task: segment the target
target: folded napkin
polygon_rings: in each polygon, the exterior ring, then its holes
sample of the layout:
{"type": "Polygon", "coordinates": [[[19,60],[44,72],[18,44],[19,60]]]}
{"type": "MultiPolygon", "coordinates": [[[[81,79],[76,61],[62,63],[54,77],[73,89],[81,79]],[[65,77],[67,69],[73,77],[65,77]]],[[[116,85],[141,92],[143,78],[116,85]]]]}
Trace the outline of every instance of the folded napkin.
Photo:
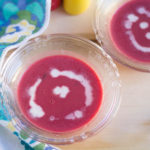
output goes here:
{"type": "MultiPolygon", "coordinates": [[[[4,60],[5,56],[8,52],[10,50],[18,47],[22,44],[26,42],[30,39],[40,35],[47,28],[49,21],[50,16],[50,12],[51,0],[0,0],[0,58],[1,56],[0,61],[1,66],[4,60]]],[[[15,135],[20,139],[20,143],[25,146],[25,150],[59,150],[59,149],[53,146],[42,143],[35,141],[30,138],[25,136],[20,132],[18,132],[14,127],[14,123],[13,125],[12,120],[5,106],[2,94],[0,93],[0,125],[2,125],[10,130],[15,135]]]]}

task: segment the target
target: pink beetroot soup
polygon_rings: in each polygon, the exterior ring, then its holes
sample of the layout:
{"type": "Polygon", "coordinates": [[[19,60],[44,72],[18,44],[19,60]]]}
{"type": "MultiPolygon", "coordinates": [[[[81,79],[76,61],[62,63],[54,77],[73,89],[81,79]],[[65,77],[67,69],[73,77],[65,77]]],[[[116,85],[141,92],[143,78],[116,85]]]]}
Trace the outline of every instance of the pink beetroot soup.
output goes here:
{"type": "Polygon", "coordinates": [[[110,32],[112,40],[117,49],[124,54],[130,58],[136,60],[143,62],[150,62],[150,0],[129,0],[131,1],[127,2],[116,11],[111,20],[110,27],[110,32]]]}
{"type": "Polygon", "coordinates": [[[46,130],[50,132],[62,132],[71,131],[75,129],[79,128],[91,121],[98,111],[99,111],[103,93],[101,84],[100,80],[92,68],[84,62],[76,58],[69,56],[56,55],[47,57],[40,60],[31,65],[23,75],[19,83],[18,88],[18,103],[21,110],[25,117],[29,121],[38,128],[46,130]]]}

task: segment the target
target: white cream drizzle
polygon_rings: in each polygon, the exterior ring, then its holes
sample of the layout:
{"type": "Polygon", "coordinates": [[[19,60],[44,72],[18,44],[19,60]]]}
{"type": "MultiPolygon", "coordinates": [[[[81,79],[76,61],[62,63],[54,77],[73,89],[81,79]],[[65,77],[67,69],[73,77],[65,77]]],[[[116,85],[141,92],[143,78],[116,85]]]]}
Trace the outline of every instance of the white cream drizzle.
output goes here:
{"type": "Polygon", "coordinates": [[[68,87],[63,85],[64,86],[59,87],[61,86],[56,86],[53,90],[53,94],[58,95],[59,95],[59,97],[63,99],[66,98],[69,92],[70,91],[68,87]]]}
{"type": "Polygon", "coordinates": [[[35,102],[36,92],[38,87],[42,81],[40,78],[38,79],[37,80],[34,84],[34,85],[30,87],[28,93],[30,97],[29,102],[29,104],[31,108],[30,107],[29,112],[33,118],[40,118],[44,116],[45,114],[42,108],[42,107],[35,103],[37,102],[35,102]]]}
{"type": "Polygon", "coordinates": [[[74,111],[74,112],[67,115],[65,117],[66,120],[72,120],[79,119],[83,117],[83,112],[79,110],[78,110],[74,111]]]}
{"type": "MultiPolygon", "coordinates": [[[[140,44],[139,43],[136,39],[131,29],[132,29],[133,24],[137,22],[139,19],[140,18],[136,15],[132,13],[127,15],[127,20],[125,20],[124,25],[125,28],[127,29],[126,34],[128,35],[131,42],[135,48],[139,51],[146,52],[144,53],[149,52],[150,52],[150,47],[144,46],[143,46],[140,44]]],[[[144,14],[148,17],[150,17],[150,12],[145,9],[147,8],[141,7],[137,9],[137,12],[140,14],[144,14]]],[[[148,22],[140,22],[139,27],[142,30],[147,29],[150,25],[149,26],[148,22]]],[[[147,38],[145,39],[150,40],[150,32],[148,32],[146,33],[144,38],[147,38]]]]}
{"type": "Polygon", "coordinates": [[[85,93],[86,99],[85,104],[86,106],[90,106],[92,104],[93,98],[92,92],[92,88],[90,84],[89,80],[88,80],[82,75],[77,74],[72,71],[68,71],[68,70],[61,71],[57,69],[51,69],[50,74],[53,78],[56,78],[60,76],[64,76],[70,79],[72,79],[78,81],[85,89],[85,93]]]}

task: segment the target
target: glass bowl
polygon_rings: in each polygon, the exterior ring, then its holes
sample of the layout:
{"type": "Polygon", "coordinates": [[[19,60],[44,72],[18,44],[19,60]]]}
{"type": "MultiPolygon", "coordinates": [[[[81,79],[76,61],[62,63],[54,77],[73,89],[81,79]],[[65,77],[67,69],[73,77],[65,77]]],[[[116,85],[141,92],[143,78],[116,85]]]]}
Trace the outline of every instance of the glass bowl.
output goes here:
{"type": "MultiPolygon", "coordinates": [[[[133,23],[131,27],[132,30],[134,30],[135,26],[140,28],[141,25],[142,31],[140,31],[141,29],[137,30],[135,34],[135,30],[132,36],[130,35],[129,34],[130,28],[130,21],[128,25],[129,25],[129,26],[125,27],[127,31],[124,36],[128,37],[131,40],[128,42],[126,42],[123,37],[118,40],[123,41],[127,48],[127,46],[132,45],[136,50],[132,51],[132,56],[123,52],[119,46],[123,47],[122,43],[118,46],[119,45],[115,43],[113,39],[113,34],[111,34],[111,22],[116,13],[121,13],[120,8],[127,7],[127,3],[131,3],[136,1],[139,3],[137,7],[138,8],[142,7],[142,3],[141,5],[139,4],[144,2],[141,0],[97,0],[96,11],[94,16],[94,20],[93,27],[96,37],[96,38],[100,44],[110,56],[116,60],[120,63],[137,70],[146,72],[150,72],[150,57],[148,61],[142,60],[143,59],[141,55],[147,57],[146,55],[150,56],[150,52],[141,52],[139,41],[136,41],[137,35],[140,36],[138,37],[143,36],[143,32],[147,31],[148,25],[144,20],[146,16],[146,15],[142,18],[138,15],[143,15],[137,12],[133,3],[129,8],[133,10],[133,13],[130,9],[129,11],[130,11],[128,16],[121,15],[116,20],[120,25],[124,26],[123,23],[125,23],[117,20],[124,18],[126,19],[126,20],[130,18],[133,23]],[[140,59],[138,59],[134,56],[137,52],[138,54],[140,59]],[[140,19],[144,19],[143,20],[143,22],[140,22],[140,19]],[[139,18],[135,21],[134,18],[139,18]],[[135,38],[134,40],[132,39],[135,38]],[[133,16],[133,20],[132,19],[133,16]]],[[[115,33],[121,37],[123,33],[122,31],[119,31],[115,33]]],[[[129,48],[124,49],[127,53],[131,52],[129,48]]],[[[146,43],[146,44],[150,45],[150,41],[146,43]]],[[[150,46],[145,48],[150,50],[150,46]]],[[[126,15],[126,13],[124,9],[124,14],[126,15]]],[[[150,34],[150,32],[148,32],[148,37],[150,34]]],[[[118,28],[116,25],[116,29],[118,28]]]]}
{"type": "Polygon", "coordinates": [[[27,135],[35,140],[46,143],[57,144],[68,144],[73,143],[77,141],[81,141],[93,135],[105,127],[108,122],[114,117],[118,109],[120,102],[120,82],[118,70],[116,66],[113,62],[110,56],[106,54],[104,50],[96,44],[90,41],[83,38],[70,35],[61,34],[52,35],[42,36],[29,41],[25,44],[9,55],[2,67],[1,75],[0,75],[2,83],[2,92],[6,106],[10,114],[13,119],[13,123],[16,129],[27,135]],[[48,132],[39,128],[35,126],[25,118],[20,109],[17,103],[16,96],[17,87],[21,77],[28,67],[35,62],[40,59],[51,55],[66,55],[75,57],[82,60],[91,66],[97,74],[101,81],[103,90],[103,96],[102,103],[100,109],[94,118],[88,123],[82,127],[72,131],[68,132],[61,133],[57,132],[48,132]]]}

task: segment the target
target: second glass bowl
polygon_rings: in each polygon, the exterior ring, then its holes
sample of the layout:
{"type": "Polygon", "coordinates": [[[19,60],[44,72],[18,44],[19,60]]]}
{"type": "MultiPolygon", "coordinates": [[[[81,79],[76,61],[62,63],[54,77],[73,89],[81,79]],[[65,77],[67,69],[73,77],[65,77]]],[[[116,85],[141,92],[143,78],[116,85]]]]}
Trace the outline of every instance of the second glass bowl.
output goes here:
{"type": "Polygon", "coordinates": [[[150,6],[145,6],[150,2],[146,0],[97,0],[97,4],[96,7],[97,7],[94,19],[94,31],[96,35],[96,38],[100,44],[106,51],[106,52],[116,60],[121,63],[127,66],[135,69],[141,71],[150,72],[150,37],[150,30],[148,31],[150,28],[149,20],[148,17],[147,19],[150,6]],[[115,27],[113,26],[111,25],[115,23],[115,27]],[[145,35],[145,32],[147,32],[147,35],[145,35]],[[111,31],[114,29],[115,28],[115,31],[111,31]],[[115,32],[115,34],[113,33],[111,32],[115,32]],[[146,38],[145,36],[147,36],[147,40],[146,38]],[[147,52],[145,51],[148,50],[147,52]]]}

